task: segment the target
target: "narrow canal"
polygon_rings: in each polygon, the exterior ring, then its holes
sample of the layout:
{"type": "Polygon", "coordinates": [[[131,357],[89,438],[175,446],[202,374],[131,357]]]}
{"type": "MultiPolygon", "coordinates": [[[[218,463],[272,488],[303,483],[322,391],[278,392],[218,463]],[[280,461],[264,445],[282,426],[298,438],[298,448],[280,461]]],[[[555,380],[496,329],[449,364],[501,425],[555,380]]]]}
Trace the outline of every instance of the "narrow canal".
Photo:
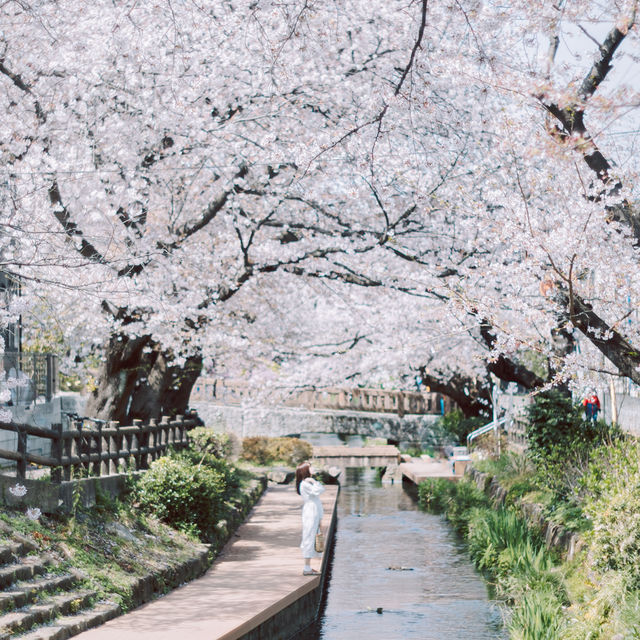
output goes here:
{"type": "Polygon", "coordinates": [[[474,569],[460,541],[440,517],[420,511],[415,502],[400,484],[381,485],[374,470],[349,469],[343,478],[339,503],[338,527],[324,613],[313,630],[304,635],[310,640],[351,640],[358,638],[394,640],[458,640],[462,638],[477,640],[506,638],[499,609],[489,598],[486,584],[474,569]]]}

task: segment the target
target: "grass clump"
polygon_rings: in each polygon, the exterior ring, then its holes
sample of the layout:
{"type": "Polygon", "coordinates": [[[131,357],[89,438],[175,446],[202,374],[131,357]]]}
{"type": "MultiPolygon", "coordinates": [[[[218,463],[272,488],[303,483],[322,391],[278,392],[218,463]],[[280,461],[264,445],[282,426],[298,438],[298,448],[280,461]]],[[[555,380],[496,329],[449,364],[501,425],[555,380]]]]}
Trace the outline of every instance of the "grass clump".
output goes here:
{"type": "Polygon", "coordinates": [[[509,624],[511,637],[523,640],[561,640],[566,623],[562,608],[568,601],[566,589],[554,555],[545,546],[539,533],[531,529],[520,515],[511,507],[494,508],[485,494],[473,483],[464,479],[456,483],[443,479],[433,479],[419,484],[419,501],[422,507],[442,513],[465,539],[472,559],[477,568],[483,572],[494,586],[497,595],[513,607],[509,624]]]}
{"type": "Polygon", "coordinates": [[[435,513],[441,513],[445,511],[453,495],[454,489],[452,481],[442,478],[430,478],[421,482],[418,486],[418,500],[421,507],[435,513]]]}

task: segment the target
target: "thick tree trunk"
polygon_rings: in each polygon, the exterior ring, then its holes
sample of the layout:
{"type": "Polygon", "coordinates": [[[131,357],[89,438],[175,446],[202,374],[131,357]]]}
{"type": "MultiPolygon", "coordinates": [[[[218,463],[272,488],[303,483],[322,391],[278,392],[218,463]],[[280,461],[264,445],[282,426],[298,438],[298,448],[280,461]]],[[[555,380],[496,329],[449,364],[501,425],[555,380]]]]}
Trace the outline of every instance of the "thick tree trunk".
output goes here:
{"type": "Polygon", "coordinates": [[[111,337],[104,349],[104,359],[99,371],[96,389],[90,395],[85,411],[86,416],[100,419],[117,421],[123,424],[130,424],[134,418],[146,422],[152,418],[157,419],[164,415],[172,416],[185,413],[192,388],[202,369],[202,357],[191,356],[182,367],[175,365],[171,354],[162,351],[158,345],[154,344],[150,336],[132,338],[121,333],[111,337]]]}
{"type": "Polygon", "coordinates": [[[131,399],[143,370],[148,364],[144,365],[145,356],[148,360],[148,355],[144,352],[150,343],[150,336],[145,336],[133,338],[120,334],[113,334],[104,348],[104,357],[98,373],[96,387],[89,397],[85,410],[87,416],[104,420],[114,420],[122,423],[126,422],[131,399]]]}
{"type": "Polygon", "coordinates": [[[153,363],[145,380],[140,382],[133,396],[128,418],[147,421],[151,418],[157,419],[164,415],[173,416],[180,414],[184,415],[188,407],[189,397],[194,384],[199,376],[202,369],[202,359],[199,355],[188,358],[184,365],[179,366],[172,364],[170,354],[159,352],[153,363]]]}

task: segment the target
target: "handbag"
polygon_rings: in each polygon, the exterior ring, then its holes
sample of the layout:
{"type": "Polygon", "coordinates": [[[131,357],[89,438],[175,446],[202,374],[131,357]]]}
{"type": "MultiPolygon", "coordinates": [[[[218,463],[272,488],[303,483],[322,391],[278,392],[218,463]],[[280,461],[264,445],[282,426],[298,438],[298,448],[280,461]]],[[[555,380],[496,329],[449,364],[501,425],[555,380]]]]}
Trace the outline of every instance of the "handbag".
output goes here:
{"type": "Polygon", "coordinates": [[[324,551],[325,541],[324,543],[324,538],[323,534],[319,528],[318,530],[315,537],[315,543],[314,547],[316,552],[321,553],[324,551]]]}

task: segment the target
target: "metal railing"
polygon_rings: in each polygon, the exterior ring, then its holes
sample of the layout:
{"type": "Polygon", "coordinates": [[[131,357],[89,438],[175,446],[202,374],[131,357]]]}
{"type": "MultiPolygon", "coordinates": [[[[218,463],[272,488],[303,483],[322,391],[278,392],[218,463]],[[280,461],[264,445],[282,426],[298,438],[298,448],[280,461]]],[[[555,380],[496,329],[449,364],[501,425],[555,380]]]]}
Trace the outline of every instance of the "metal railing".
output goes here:
{"type": "Polygon", "coordinates": [[[467,447],[469,447],[470,443],[475,439],[480,436],[493,431],[497,437],[499,433],[499,427],[506,424],[507,418],[503,416],[503,418],[493,421],[473,431],[467,435],[467,447]]]}
{"type": "Polygon", "coordinates": [[[64,431],[61,424],[53,425],[50,429],[32,425],[0,422],[0,430],[17,432],[17,445],[15,451],[0,449],[0,459],[16,461],[16,478],[25,479],[28,463],[51,468],[51,480],[56,483],[76,477],[113,475],[122,471],[135,471],[147,468],[152,461],[165,454],[169,448],[179,449],[188,446],[188,431],[200,423],[197,417],[186,419],[181,415],[172,420],[164,416],[160,422],[151,420],[147,425],[135,420],[132,426],[120,426],[115,422],[104,423],[97,421],[87,429],[84,425],[84,420],[74,422],[72,428],[64,431]],[[49,456],[28,452],[28,441],[30,437],[45,438],[51,440],[51,452],[49,456]]]}

